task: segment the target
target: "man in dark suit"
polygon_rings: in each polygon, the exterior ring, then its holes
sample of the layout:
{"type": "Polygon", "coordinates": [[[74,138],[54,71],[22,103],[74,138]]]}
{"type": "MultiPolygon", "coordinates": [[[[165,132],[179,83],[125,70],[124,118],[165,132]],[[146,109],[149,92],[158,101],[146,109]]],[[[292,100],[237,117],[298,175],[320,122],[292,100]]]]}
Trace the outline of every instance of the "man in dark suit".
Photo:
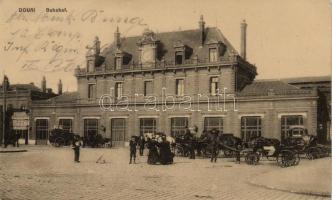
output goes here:
{"type": "Polygon", "coordinates": [[[144,149],[145,147],[145,143],[146,143],[145,139],[143,135],[141,135],[138,142],[139,148],[140,157],[141,156],[143,156],[144,149]]]}
{"type": "Polygon", "coordinates": [[[74,161],[78,163],[81,161],[79,161],[80,153],[80,149],[81,143],[79,139],[75,139],[73,143],[73,147],[72,147],[74,151],[75,157],[74,156],[74,161]]]}
{"type": "Polygon", "coordinates": [[[136,139],[134,136],[132,136],[130,142],[129,147],[130,145],[130,160],[129,164],[132,164],[132,158],[134,163],[135,163],[136,155],[136,148],[137,144],[136,139]]]}
{"type": "Polygon", "coordinates": [[[211,156],[211,162],[216,162],[217,160],[217,156],[219,152],[219,138],[218,131],[216,129],[212,129],[211,132],[211,151],[212,149],[211,156]]]}
{"type": "Polygon", "coordinates": [[[186,129],[185,136],[184,136],[186,143],[187,141],[189,152],[189,159],[195,159],[195,154],[194,141],[193,134],[192,136],[191,132],[187,126],[186,129]]]}

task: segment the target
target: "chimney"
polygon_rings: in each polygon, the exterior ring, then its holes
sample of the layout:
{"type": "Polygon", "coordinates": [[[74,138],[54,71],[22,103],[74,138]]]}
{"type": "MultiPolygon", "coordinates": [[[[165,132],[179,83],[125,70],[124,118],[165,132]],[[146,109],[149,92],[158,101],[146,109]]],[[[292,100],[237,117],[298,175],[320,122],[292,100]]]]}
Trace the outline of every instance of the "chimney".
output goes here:
{"type": "Polygon", "coordinates": [[[205,37],[205,23],[203,19],[203,15],[201,15],[200,18],[199,24],[200,34],[201,32],[200,36],[202,37],[200,37],[201,41],[201,45],[203,46],[205,37]]]}
{"type": "Polygon", "coordinates": [[[115,44],[117,48],[119,48],[121,44],[120,43],[120,35],[119,28],[117,25],[116,32],[114,34],[114,44],[115,44]]]}
{"type": "Polygon", "coordinates": [[[62,93],[62,87],[63,87],[61,79],[60,78],[58,85],[58,94],[61,95],[62,93]]]}
{"type": "Polygon", "coordinates": [[[240,55],[245,61],[246,59],[246,34],[247,24],[245,20],[244,19],[241,23],[241,42],[240,55]]]}
{"type": "Polygon", "coordinates": [[[46,93],[46,79],[44,75],[42,79],[41,86],[42,92],[46,93]]]}
{"type": "Polygon", "coordinates": [[[94,46],[96,54],[97,55],[101,54],[100,53],[100,41],[98,37],[98,36],[95,37],[94,46]]]}

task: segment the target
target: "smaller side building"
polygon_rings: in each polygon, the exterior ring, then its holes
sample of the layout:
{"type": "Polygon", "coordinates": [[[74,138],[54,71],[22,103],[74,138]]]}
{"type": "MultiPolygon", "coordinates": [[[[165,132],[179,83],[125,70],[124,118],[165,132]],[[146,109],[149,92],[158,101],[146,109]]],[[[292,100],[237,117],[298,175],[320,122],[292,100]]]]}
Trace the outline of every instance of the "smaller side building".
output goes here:
{"type": "MultiPolygon", "coordinates": [[[[34,141],[29,142],[29,139],[34,137],[35,134],[32,133],[32,129],[31,106],[33,101],[37,100],[41,100],[51,98],[56,96],[57,94],[53,93],[52,89],[46,87],[46,80],[44,76],[41,84],[42,88],[37,87],[34,83],[24,84],[10,84],[9,79],[5,75],[3,85],[0,85],[0,94],[1,120],[0,139],[1,143],[5,143],[5,140],[9,141],[15,135],[20,135],[20,144],[34,144],[34,141]],[[3,118],[6,115],[4,124],[3,118]],[[7,108],[4,110],[3,108],[7,108]]],[[[48,133],[43,136],[48,137],[48,133]]]]}

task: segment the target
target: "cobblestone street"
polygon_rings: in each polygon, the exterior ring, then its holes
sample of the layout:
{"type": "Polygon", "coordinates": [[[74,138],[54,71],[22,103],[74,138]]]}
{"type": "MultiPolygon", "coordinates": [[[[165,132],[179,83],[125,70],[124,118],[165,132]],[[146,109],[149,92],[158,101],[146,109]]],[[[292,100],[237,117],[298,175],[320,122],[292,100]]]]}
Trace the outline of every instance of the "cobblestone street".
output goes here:
{"type": "MultiPolygon", "coordinates": [[[[31,147],[24,153],[12,153],[0,154],[0,200],[15,199],[102,199],[225,199],[287,199],[291,200],[300,199],[330,199],[322,197],[298,194],[268,189],[250,184],[250,180],[263,174],[285,169],[276,166],[275,162],[263,162],[257,166],[250,166],[243,163],[239,165],[234,163],[232,159],[219,159],[216,164],[211,164],[208,159],[202,159],[190,160],[186,158],[175,157],[175,164],[164,166],[146,164],[146,156],[138,157],[137,164],[128,165],[129,150],[124,148],[114,149],[101,149],[81,148],[81,163],[73,163],[73,152],[71,148],[31,147]],[[106,160],[105,164],[95,163],[100,155],[106,160]]],[[[298,168],[315,161],[302,160],[298,168]]],[[[288,177],[291,179],[296,177],[288,177]]]]}

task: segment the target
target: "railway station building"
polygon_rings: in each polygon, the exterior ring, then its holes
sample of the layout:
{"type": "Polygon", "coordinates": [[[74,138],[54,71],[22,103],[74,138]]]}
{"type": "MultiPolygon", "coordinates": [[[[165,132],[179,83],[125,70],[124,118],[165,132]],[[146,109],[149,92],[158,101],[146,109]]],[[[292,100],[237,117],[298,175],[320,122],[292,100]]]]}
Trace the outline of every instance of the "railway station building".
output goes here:
{"type": "MultiPolygon", "coordinates": [[[[246,140],[253,136],[261,136],[280,139],[284,136],[290,125],[304,125],[311,134],[317,135],[326,141],[329,130],[330,117],[327,100],[322,98],[319,88],[299,86],[288,80],[255,80],[259,68],[249,62],[246,57],[246,40],[247,25],[244,20],[240,25],[240,32],[241,46],[239,54],[218,28],[206,26],[202,16],[196,29],[188,30],[157,33],[147,29],[139,36],[122,38],[119,29],[115,30],[113,43],[105,49],[100,49],[101,43],[97,36],[86,53],[86,66],[79,67],[74,71],[78,87],[76,92],[68,92],[45,100],[35,100],[31,102],[30,121],[31,126],[30,143],[45,144],[49,131],[55,127],[61,127],[83,136],[89,133],[98,133],[112,140],[113,145],[124,145],[129,139],[131,135],[138,135],[146,133],[162,132],[173,136],[184,133],[186,127],[198,127],[198,135],[204,131],[215,128],[224,133],[231,133],[246,140]],[[324,130],[318,131],[318,124],[322,125],[324,130]]],[[[326,88],[330,91],[328,84],[326,88]]]]}

